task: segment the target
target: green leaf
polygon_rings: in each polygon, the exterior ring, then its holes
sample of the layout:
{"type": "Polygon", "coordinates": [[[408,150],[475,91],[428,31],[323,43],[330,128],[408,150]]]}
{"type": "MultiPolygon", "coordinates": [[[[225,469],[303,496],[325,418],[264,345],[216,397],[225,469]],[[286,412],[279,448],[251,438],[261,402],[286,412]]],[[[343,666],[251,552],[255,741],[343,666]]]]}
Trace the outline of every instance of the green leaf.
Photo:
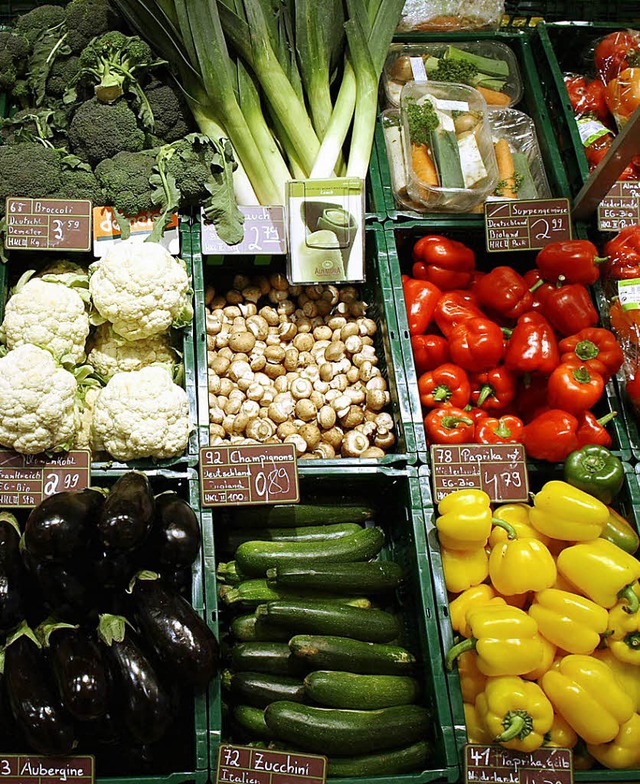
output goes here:
{"type": "Polygon", "coordinates": [[[210,198],[204,203],[203,208],[206,219],[213,223],[221,239],[229,245],[238,244],[244,237],[244,216],[237,206],[235,199],[233,187],[233,171],[236,165],[231,146],[227,140],[221,148],[221,166],[219,171],[213,174],[213,182],[207,187],[211,194],[210,198]]]}

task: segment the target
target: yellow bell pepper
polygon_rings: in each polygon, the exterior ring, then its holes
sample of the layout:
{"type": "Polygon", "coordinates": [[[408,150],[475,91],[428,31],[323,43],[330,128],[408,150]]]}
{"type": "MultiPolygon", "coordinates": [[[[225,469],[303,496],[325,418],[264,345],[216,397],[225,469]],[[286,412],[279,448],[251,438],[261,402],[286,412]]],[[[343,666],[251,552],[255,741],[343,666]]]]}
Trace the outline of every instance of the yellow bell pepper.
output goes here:
{"type": "MultiPolygon", "coordinates": [[[[532,507],[524,503],[502,504],[494,509],[494,516],[510,524],[515,530],[518,538],[535,538],[549,546],[550,539],[532,526],[529,519],[532,507]]],[[[495,526],[492,530],[489,539],[490,546],[493,547],[500,542],[505,541],[508,537],[508,532],[499,526],[495,526]]]]}
{"type": "Polygon", "coordinates": [[[557,647],[540,633],[540,638],[542,645],[543,655],[540,664],[532,670],[522,675],[523,678],[527,680],[539,680],[540,677],[552,667],[557,655],[557,647]]]}
{"type": "Polygon", "coordinates": [[[553,725],[554,713],[551,703],[537,684],[514,676],[490,678],[485,689],[476,700],[476,710],[479,721],[485,725],[493,743],[499,743],[507,748],[525,752],[533,751],[542,745],[546,734],[553,725]]]}
{"type": "MultiPolygon", "coordinates": [[[[605,639],[606,644],[614,656],[623,663],[635,666],[640,666],[640,612],[629,614],[627,610],[627,603],[624,599],[609,611],[608,622],[608,633],[605,639]]],[[[640,597],[640,586],[637,582],[633,587],[634,594],[640,597]]]]}
{"type": "Polygon", "coordinates": [[[487,680],[487,676],[478,670],[477,661],[477,654],[473,651],[467,651],[458,657],[458,672],[463,702],[473,704],[478,694],[484,690],[487,680]]]}
{"type": "Polygon", "coordinates": [[[459,643],[451,648],[446,659],[446,665],[450,671],[456,658],[465,651],[476,650],[478,655],[477,664],[480,671],[488,676],[521,675],[539,666],[543,657],[543,646],[536,622],[522,610],[511,606],[489,605],[470,609],[467,614],[467,620],[473,636],[459,643]]]}
{"type": "Polygon", "coordinates": [[[554,716],[553,725],[545,737],[544,746],[560,748],[573,748],[578,741],[578,736],[566,721],[557,712],[554,716]]]}
{"type": "Polygon", "coordinates": [[[637,768],[640,764],[640,715],[636,713],[621,726],[617,735],[611,742],[597,745],[591,744],[587,745],[588,752],[599,762],[606,767],[612,769],[626,769],[637,768]]]}
{"type": "Polygon", "coordinates": [[[441,548],[441,557],[446,587],[451,593],[459,593],[483,582],[487,577],[489,572],[488,557],[483,546],[474,550],[453,550],[446,548],[441,548]]]}
{"type": "Polygon", "coordinates": [[[573,767],[574,771],[584,771],[591,770],[594,766],[596,761],[588,752],[585,743],[580,737],[577,743],[573,748],[573,767]]]}
{"type": "Polygon", "coordinates": [[[527,609],[532,600],[533,596],[533,592],[527,592],[522,594],[506,595],[502,596],[506,604],[522,609],[527,609]]]}
{"type": "Polygon", "coordinates": [[[463,706],[468,742],[474,744],[481,744],[486,745],[491,743],[491,738],[488,731],[479,719],[477,713],[475,704],[464,702],[463,706]]]}
{"type": "Polygon", "coordinates": [[[590,600],[565,591],[550,588],[537,593],[534,601],[529,609],[529,615],[536,620],[541,634],[559,648],[574,654],[591,654],[601,642],[601,635],[607,630],[608,614],[606,610],[590,600]]]}
{"type": "Polygon", "coordinates": [[[582,595],[582,592],[568,580],[559,572],[557,572],[556,580],[552,588],[559,590],[565,591],[570,593],[574,593],[578,595],[582,595]]]}
{"type": "Polygon", "coordinates": [[[623,690],[631,697],[635,704],[636,712],[640,712],[640,667],[628,666],[615,657],[609,648],[595,650],[593,656],[608,664],[612,671],[616,680],[623,690]]]}
{"type": "Polygon", "coordinates": [[[537,530],[553,539],[569,541],[585,541],[597,538],[604,528],[609,518],[609,513],[605,504],[583,491],[563,481],[551,480],[534,496],[534,506],[530,514],[531,525],[537,530]]]}
{"type": "Polygon", "coordinates": [[[474,550],[485,545],[491,532],[492,522],[491,500],[488,494],[480,490],[457,490],[447,495],[439,502],[438,507],[439,516],[436,521],[436,526],[440,543],[443,548],[461,551],[466,550],[474,550]]]}
{"type": "Polygon", "coordinates": [[[633,613],[640,609],[640,601],[633,589],[633,585],[640,577],[640,561],[607,540],[600,539],[585,542],[581,542],[566,549],[558,556],[557,565],[559,572],[589,598],[601,606],[610,609],[618,603],[618,599],[624,597],[628,603],[627,612],[633,613]]]}
{"type": "Polygon", "coordinates": [[[473,607],[483,606],[490,603],[506,604],[503,598],[498,597],[495,590],[491,585],[483,583],[479,585],[471,587],[461,593],[453,600],[449,603],[449,615],[453,630],[457,632],[464,637],[469,637],[471,633],[466,622],[466,616],[467,610],[473,607]]]}
{"type": "Polygon", "coordinates": [[[557,573],[555,561],[546,546],[538,540],[533,538],[515,538],[497,543],[491,551],[489,559],[489,575],[492,583],[498,593],[509,595],[522,594],[531,591],[539,591],[550,587],[555,582],[557,573]]]}
{"type": "Polygon", "coordinates": [[[630,719],[635,712],[635,704],[631,698],[618,684],[610,667],[604,662],[592,656],[569,654],[561,660],[557,669],[553,667],[541,677],[541,685],[554,708],[587,743],[598,744],[611,742],[617,736],[621,726],[630,719]]]}

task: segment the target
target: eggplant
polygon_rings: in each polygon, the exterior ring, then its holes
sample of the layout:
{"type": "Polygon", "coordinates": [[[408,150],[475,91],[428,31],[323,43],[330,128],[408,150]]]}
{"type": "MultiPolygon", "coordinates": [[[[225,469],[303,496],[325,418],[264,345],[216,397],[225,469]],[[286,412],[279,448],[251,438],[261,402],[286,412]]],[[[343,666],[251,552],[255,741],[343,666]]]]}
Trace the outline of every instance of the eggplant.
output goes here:
{"type": "Polygon", "coordinates": [[[11,753],[21,746],[24,742],[21,737],[10,707],[8,694],[6,687],[6,679],[0,671],[0,753],[11,753]]]}
{"type": "Polygon", "coordinates": [[[132,471],[121,476],[113,486],[105,502],[97,522],[98,537],[103,547],[108,550],[125,551],[134,549],[144,541],[152,525],[155,507],[153,495],[146,475],[139,472],[132,471]]]}
{"type": "Polygon", "coordinates": [[[131,741],[141,744],[148,744],[158,740],[165,734],[171,722],[171,700],[151,661],[144,651],[140,639],[122,616],[101,615],[98,634],[103,644],[103,650],[114,681],[114,694],[116,710],[129,734],[131,741]]]}
{"type": "Polygon", "coordinates": [[[178,569],[193,564],[199,552],[201,541],[200,525],[197,516],[187,501],[181,498],[172,490],[155,497],[156,515],[145,548],[145,552],[149,565],[161,572],[178,569]]]}
{"type": "MultiPolygon", "coordinates": [[[[69,567],[55,562],[39,561],[31,556],[28,552],[23,551],[22,556],[28,571],[35,579],[39,591],[31,603],[38,603],[44,617],[52,614],[59,620],[74,623],[79,623],[94,617],[97,613],[97,598],[94,588],[69,567]]],[[[39,617],[38,622],[45,618],[39,617]]]]}
{"type": "Polygon", "coordinates": [[[101,650],[90,634],[82,629],[54,626],[48,637],[52,669],[61,702],[69,714],[78,721],[87,721],[99,719],[107,713],[109,701],[107,669],[103,660],[101,650]]]}
{"type": "Polygon", "coordinates": [[[20,532],[16,518],[8,512],[0,512],[0,634],[5,633],[17,626],[24,617],[23,595],[24,591],[24,568],[19,548],[20,542],[20,532]]]}
{"type": "Polygon", "coordinates": [[[5,651],[4,674],[9,702],[13,716],[28,745],[38,754],[58,756],[68,754],[73,750],[76,742],[76,735],[73,722],[59,702],[45,657],[30,628],[23,623],[7,644],[5,651]]]}
{"type": "Polygon", "coordinates": [[[96,490],[86,489],[79,492],[61,492],[48,497],[30,513],[25,526],[23,546],[35,559],[42,561],[52,561],[68,564],[80,557],[85,553],[95,527],[95,522],[104,503],[104,495],[96,490]]]}
{"type": "Polygon", "coordinates": [[[187,600],[178,593],[157,579],[148,579],[143,572],[134,582],[131,593],[134,616],[141,633],[167,672],[180,683],[200,690],[205,689],[217,672],[218,664],[218,643],[212,631],[187,600]]]}

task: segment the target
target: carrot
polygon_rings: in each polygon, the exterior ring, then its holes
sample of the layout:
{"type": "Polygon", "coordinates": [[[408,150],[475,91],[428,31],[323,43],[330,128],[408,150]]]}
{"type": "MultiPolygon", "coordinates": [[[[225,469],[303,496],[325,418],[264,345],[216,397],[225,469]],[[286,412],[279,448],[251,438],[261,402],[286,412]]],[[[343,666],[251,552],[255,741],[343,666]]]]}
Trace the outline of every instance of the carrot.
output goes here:
{"type": "Polygon", "coordinates": [[[507,94],[494,90],[480,86],[475,87],[483,96],[489,105],[500,106],[509,106],[511,99],[507,94]]]}
{"type": "Polygon", "coordinates": [[[425,184],[434,187],[438,186],[438,178],[437,171],[429,152],[428,148],[424,144],[418,145],[412,143],[411,147],[412,155],[412,167],[416,176],[425,184]]]}
{"type": "Polygon", "coordinates": [[[512,154],[508,142],[504,139],[500,139],[494,145],[498,167],[499,183],[498,188],[500,192],[498,195],[504,198],[517,198],[516,179],[515,167],[512,154]]]}

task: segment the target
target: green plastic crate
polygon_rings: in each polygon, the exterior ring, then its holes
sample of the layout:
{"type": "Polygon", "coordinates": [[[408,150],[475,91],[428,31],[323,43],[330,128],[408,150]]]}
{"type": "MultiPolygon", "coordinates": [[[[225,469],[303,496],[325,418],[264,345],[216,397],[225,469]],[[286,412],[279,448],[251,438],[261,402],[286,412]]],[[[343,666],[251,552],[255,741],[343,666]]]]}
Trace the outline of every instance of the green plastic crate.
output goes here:
{"type": "Polygon", "coordinates": [[[508,0],[505,3],[505,12],[510,15],[539,17],[543,17],[547,21],[580,20],[595,22],[605,21],[616,22],[640,22],[640,3],[630,0],[508,0]]]}
{"type": "MultiPolygon", "coordinates": [[[[322,466],[373,465],[395,465],[416,463],[416,448],[402,355],[399,343],[392,283],[387,262],[383,231],[378,225],[366,228],[366,283],[357,285],[369,307],[368,315],[376,321],[379,328],[374,340],[382,374],[386,378],[391,396],[390,412],[394,420],[397,443],[384,458],[340,458],[316,461],[322,466]]],[[[230,257],[226,259],[203,257],[200,252],[200,230],[196,223],[192,235],[192,253],[196,298],[196,350],[198,381],[198,428],[201,447],[209,444],[208,388],[207,379],[207,340],[204,301],[206,286],[212,282],[219,293],[229,289],[233,276],[238,273],[255,274],[268,274],[275,271],[284,271],[285,256],[276,256],[271,259],[251,256],[230,257]]]]}
{"type": "MultiPolygon", "coordinates": [[[[406,34],[394,37],[396,42],[419,43],[442,41],[453,43],[468,41],[496,40],[510,47],[517,58],[523,83],[524,93],[522,99],[515,108],[528,114],[534,121],[538,141],[552,195],[557,198],[569,196],[569,188],[556,142],[551,131],[551,121],[549,110],[543,99],[543,93],[537,69],[537,63],[528,33],[521,30],[497,31],[498,32],[406,34]]],[[[376,129],[376,141],[377,159],[372,159],[372,170],[378,165],[383,192],[384,207],[389,218],[400,221],[411,219],[426,220],[436,224],[474,221],[478,226],[483,224],[483,215],[447,213],[418,213],[396,204],[391,185],[389,166],[381,124],[379,120],[376,129]]],[[[375,202],[374,207],[378,212],[382,206],[375,202]]]]}
{"type": "MultiPolygon", "coordinates": [[[[438,663],[440,652],[439,632],[426,548],[424,512],[416,467],[410,467],[403,470],[385,466],[378,468],[372,466],[319,468],[316,463],[301,463],[299,467],[301,502],[309,501],[352,502],[356,497],[374,505],[378,513],[376,521],[384,529],[387,541],[380,558],[397,560],[405,568],[406,584],[397,592],[397,602],[403,622],[403,641],[418,658],[419,666],[418,676],[424,685],[423,698],[433,711],[433,723],[430,729],[430,739],[433,745],[433,758],[427,769],[408,774],[371,778],[331,778],[332,784],[420,784],[433,781],[457,781],[460,775],[455,739],[453,734],[447,687],[442,669],[438,663]]],[[[230,523],[229,510],[213,510],[213,524],[217,536],[230,523]]],[[[220,612],[220,628],[223,635],[230,614],[225,610],[220,612]]],[[[228,561],[232,556],[219,544],[219,559],[228,561]]],[[[223,717],[223,741],[229,743],[228,730],[223,717]]],[[[212,749],[212,771],[216,766],[216,760],[212,749]]]]}
{"type": "MultiPolygon", "coordinates": [[[[404,223],[388,224],[386,229],[387,251],[392,278],[395,282],[396,312],[401,329],[408,330],[403,290],[401,284],[401,274],[411,274],[411,249],[416,240],[429,233],[437,233],[463,242],[475,251],[477,268],[486,271],[501,264],[507,263],[522,272],[534,267],[535,251],[517,252],[510,254],[490,254],[486,253],[484,229],[470,221],[436,227],[425,221],[412,221],[404,223]]],[[[429,463],[423,424],[423,416],[417,388],[417,376],[409,342],[404,354],[405,365],[404,370],[406,378],[411,412],[415,428],[419,463],[429,463]]],[[[618,416],[606,426],[613,439],[612,451],[624,461],[631,460],[631,447],[624,417],[618,416]]],[[[622,404],[614,381],[609,381],[605,388],[605,393],[593,411],[600,417],[612,411],[622,412],[622,404]]],[[[592,291],[602,317],[601,289],[593,286],[592,291]]],[[[577,235],[582,236],[584,231],[583,227],[577,227],[577,235]]]]}

